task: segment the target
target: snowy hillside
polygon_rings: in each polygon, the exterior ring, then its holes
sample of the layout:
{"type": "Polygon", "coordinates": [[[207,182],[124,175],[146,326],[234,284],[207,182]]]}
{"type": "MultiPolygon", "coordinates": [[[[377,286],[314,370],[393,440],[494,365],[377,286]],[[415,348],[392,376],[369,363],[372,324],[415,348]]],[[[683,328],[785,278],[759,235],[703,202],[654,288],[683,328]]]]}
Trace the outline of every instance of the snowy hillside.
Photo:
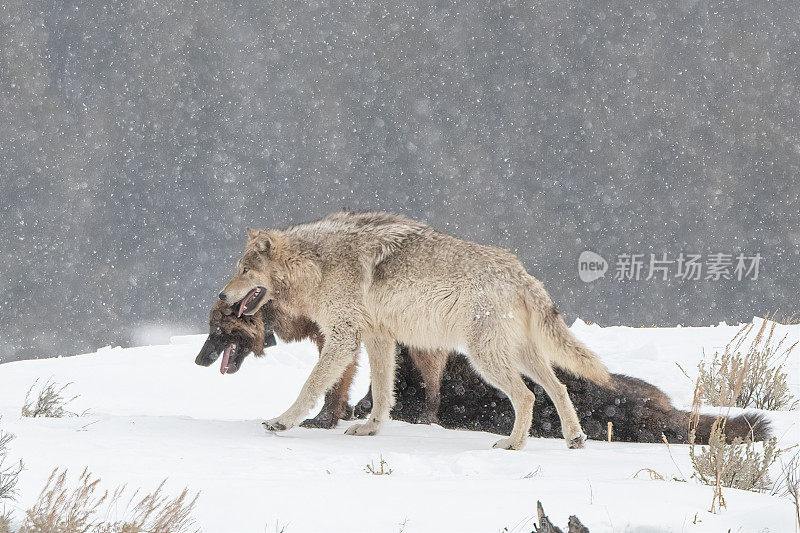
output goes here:
{"type": "MultiPolygon", "coordinates": [[[[9,459],[24,459],[26,467],[20,481],[17,517],[33,503],[53,467],[68,467],[74,477],[86,466],[109,487],[122,483],[150,490],[166,477],[169,492],[176,494],[185,486],[201,493],[195,516],[204,532],[287,532],[405,532],[531,532],[538,499],[554,523],[564,526],[570,513],[577,515],[592,532],[649,532],[794,531],[793,507],[788,499],[729,489],[724,491],[728,507],[720,514],[708,514],[713,490],[690,479],[687,483],[633,477],[641,468],[651,468],[669,479],[692,475],[687,446],[588,442],[584,450],[568,450],[561,439],[531,439],[523,451],[492,450],[496,435],[393,422],[377,437],[343,436],[347,421],[334,430],[293,429],[278,436],[264,432],[259,421],[279,415],[295,398],[317,355],[310,343],[277,344],[260,359],[248,358],[238,374],[222,377],[216,369],[198,367],[193,362],[205,335],[174,337],[169,345],[123,349],[111,347],[80,356],[10,363],[0,366],[0,426],[16,435],[9,459]],[[59,419],[21,419],[20,410],[27,388],[37,379],[72,383],[69,390],[81,396],[72,404],[75,411],[90,410],[85,416],[59,419]],[[377,464],[381,455],[393,473],[378,477],[364,471],[368,462],[377,464]]],[[[737,326],[641,329],[591,326],[579,321],[571,329],[590,347],[599,353],[610,369],[645,379],[665,390],[678,408],[689,408],[693,384],[676,362],[693,377],[703,349],[710,354],[736,334],[737,326]]],[[[797,412],[768,412],[783,448],[800,442],[797,412]]],[[[369,385],[364,357],[351,397],[358,400],[369,385]]],[[[800,371],[796,360],[788,364],[793,394],[800,392],[800,371]]],[[[781,327],[796,340],[800,337],[800,326],[781,327]]]]}

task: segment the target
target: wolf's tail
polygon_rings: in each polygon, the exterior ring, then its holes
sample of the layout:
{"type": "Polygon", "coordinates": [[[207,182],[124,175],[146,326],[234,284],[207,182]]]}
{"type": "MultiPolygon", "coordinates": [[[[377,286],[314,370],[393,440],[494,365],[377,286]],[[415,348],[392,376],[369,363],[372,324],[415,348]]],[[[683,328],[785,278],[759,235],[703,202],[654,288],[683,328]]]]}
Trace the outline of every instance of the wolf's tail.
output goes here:
{"type": "Polygon", "coordinates": [[[610,384],[610,374],[605,365],[600,361],[599,357],[585,346],[572,334],[555,306],[551,305],[547,310],[535,317],[533,327],[534,342],[547,353],[551,364],[578,376],[602,385],[610,384]]]}
{"type": "MultiPolygon", "coordinates": [[[[724,423],[723,431],[726,438],[726,442],[730,443],[737,437],[744,441],[750,440],[755,441],[763,441],[769,439],[772,433],[769,421],[763,414],[751,413],[720,420],[724,423]]],[[[695,439],[698,444],[708,444],[712,428],[718,417],[711,415],[700,415],[695,432],[695,439]]]]}

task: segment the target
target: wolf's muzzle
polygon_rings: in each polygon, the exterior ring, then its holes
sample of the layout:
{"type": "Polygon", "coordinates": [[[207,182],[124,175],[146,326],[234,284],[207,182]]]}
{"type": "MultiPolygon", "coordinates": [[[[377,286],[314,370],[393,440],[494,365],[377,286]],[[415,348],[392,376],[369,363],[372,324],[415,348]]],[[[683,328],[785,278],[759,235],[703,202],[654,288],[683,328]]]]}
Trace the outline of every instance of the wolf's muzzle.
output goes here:
{"type": "Polygon", "coordinates": [[[204,344],[194,362],[198,365],[207,367],[216,361],[219,357],[222,351],[223,347],[218,347],[213,339],[209,337],[204,344]]]}

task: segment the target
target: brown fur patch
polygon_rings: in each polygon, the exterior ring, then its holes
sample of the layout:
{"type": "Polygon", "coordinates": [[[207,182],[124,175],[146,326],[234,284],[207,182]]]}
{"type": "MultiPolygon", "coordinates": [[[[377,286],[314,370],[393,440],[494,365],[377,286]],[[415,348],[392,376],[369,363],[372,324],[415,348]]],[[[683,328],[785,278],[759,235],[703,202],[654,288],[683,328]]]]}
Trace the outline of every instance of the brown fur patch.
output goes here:
{"type": "Polygon", "coordinates": [[[243,353],[252,353],[257,356],[263,355],[265,335],[265,321],[262,313],[258,313],[252,316],[237,317],[233,309],[223,302],[218,301],[211,310],[209,322],[210,331],[213,335],[217,330],[247,350],[243,353]]]}

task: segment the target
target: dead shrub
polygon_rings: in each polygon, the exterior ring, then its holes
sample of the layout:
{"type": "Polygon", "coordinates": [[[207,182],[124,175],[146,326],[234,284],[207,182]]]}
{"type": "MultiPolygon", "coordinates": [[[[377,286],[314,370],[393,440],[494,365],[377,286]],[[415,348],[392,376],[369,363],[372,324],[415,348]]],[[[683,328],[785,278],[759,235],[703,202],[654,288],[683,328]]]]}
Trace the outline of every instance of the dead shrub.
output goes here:
{"type": "Polygon", "coordinates": [[[67,483],[67,471],[56,469],[51,474],[36,503],[26,513],[25,521],[17,533],[180,533],[192,531],[194,522],[191,516],[197,501],[198,495],[190,499],[187,488],[175,499],[163,494],[164,481],[154,491],[139,497],[139,491],[135,492],[121,512],[115,512],[120,518],[110,518],[110,509],[118,509],[126,487],[119,487],[110,494],[107,490],[101,492],[99,478],[95,478],[86,470],[79,476],[76,488],[70,488],[67,483]],[[101,517],[103,509],[106,516],[101,517]]]}
{"type": "Polygon", "coordinates": [[[0,533],[5,533],[10,532],[11,528],[10,523],[10,512],[5,509],[5,503],[13,501],[17,496],[16,487],[19,476],[23,468],[22,461],[15,465],[8,466],[5,464],[8,451],[8,446],[15,436],[1,429],[0,430],[0,504],[4,504],[0,510],[0,533]]]}
{"type": "MultiPolygon", "coordinates": [[[[735,437],[729,445],[726,441],[725,428],[726,416],[718,416],[711,429],[708,445],[695,445],[695,437],[699,420],[700,400],[700,389],[698,384],[695,390],[689,425],[689,452],[694,471],[693,477],[705,484],[714,487],[714,493],[710,510],[712,513],[726,506],[722,491],[723,487],[759,492],[768,491],[771,486],[768,470],[771,465],[776,462],[781,452],[777,447],[777,439],[774,437],[763,443],[763,451],[759,451],[757,445],[749,440],[744,443],[740,437],[735,437]]],[[[734,392],[738,393],[742,382],[741,373],[735,380],[734,392]]]]}
{"type": "Polygon", "coordinates": [[[743,443],[740,438],[734,438],[731,444],[726,444],[724,429],[724,420],[719,418],[712,427],[708,446],[699,446],[699,453],[691,440],[690,453],[696,476],[702,482],[709,485],[719,482],[720,486],[759,492],[767,491],[772,485],[767,471],[780,455],[780,451],[776,446],[778,440],[774,437],[764,443],[762,452],[757,449],[755,444],[750,441],[743,443]]]}
{"type": "Polygon", "coordinates": [[[108,497],[108,493],[97,494],[99,486],[99,478],[93,479],[90,473],[85,469],[79,478],[77,488],[71,490],[67,485],[67,473],[66,469],[60,472],[56,468],[50,475],[46,484],[39,497],[32,508],[26,511],[26,519],[19,533],[82,533],[90,531],[96,524],[93,519],[99,508],[108,497]]]}
{"type": "Polygon", "coordinates": [[[129,517],[109,528],[98,530],[103,532],[114,533],[174,533],[191,531],[194,522],[191,516],[199,494],[190,498],[188,489],[184,489],[179,496],[172,498],[163,494],[164,480],[155,491],[137,499],[138,491],[131,497],[127,507],[131,509],[129,517]],[[130,506],[133,502],[138,500],[138,502],[130,506]]]}
{"type": "Polygon", "coordinates": [[[0,517],[0,533],[13,533],[10,513],[4,512],[0,517]]]}
{"type": "Polygon", "coordinates": [[[365,466],[365,472],[369,473],[373,475],[389,475],[394,471],[390,468],[387,468],[388,464],[381,455],[379,461],[379,467],[375,467],[374,462],[371,462],[365,466]]]}
{"type": "Polygon", "coordinates": [[[798,404],[789,391],[787,384],[787,374],[783,370],[783,365],[797,346],[797,342],[790,344],[786,341],[788,334],[781,337],[776,333],[777,322],[769,318],[764,319],[760,327],[756,328],[754,323],[745,324],[724,348],[721,352],[715,352],[709,363],[704,359],[699,365],[699,379],[698,384],[701,397],[714,406],[731,407],[752,407],[769,410],[794,409],[798,404]]]}
{"type": "Polygon", "coordinates": [[[770,493],[773,496],[787,497],[794,505],[796,530],[800,531],[800,452],[795,452],[793,456],[787,461],[782,463],[782,468],[779,478],[774,485],[770,493]]]}
{"type": "Polygon", "coordinates": [[[797,454],[789,464],[789,468],[785,472],[785,479],[787,494],[791,499],[794,505],[795,513],[796,526],[800,531],[800,463],[797,459],[797,454]]]}
{"type": "Polygon", "coordinates": [[[26,394],[25,401],[21,411],[22,417],[46,417],[59,418],[67,416],[79,416],[78,414],[67,410],[67,406],[73,401],[78,398],[78,395],[71,397],[64,396],[64,391],[72,384],[70,383],[60,386],[49,379],[40,389],[36,395],[35,403],[31,398],[31,395],[38,382],[38,378],[31,386],[26,394]]]}

